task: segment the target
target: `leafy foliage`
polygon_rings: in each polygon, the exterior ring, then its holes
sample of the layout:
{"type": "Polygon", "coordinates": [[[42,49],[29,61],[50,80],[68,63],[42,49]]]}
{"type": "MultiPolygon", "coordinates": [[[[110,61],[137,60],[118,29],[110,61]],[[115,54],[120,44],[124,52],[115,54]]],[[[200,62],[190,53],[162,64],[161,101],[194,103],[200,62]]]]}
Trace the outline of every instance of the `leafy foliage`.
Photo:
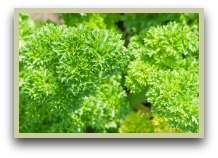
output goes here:
{"type": "Polygon", "coordinates": [[[120,14],[112,13],[65,13],[61,15],[64,20],[66,25],[71,26],[77,26],[81,24],[85,25],[88,27],[103,29],[105,28],[114,30],[118,30],[118,27],[114,24],[119,21],[120,17],[120,14]]]}
{"type": "Polygon", "coordinates": [[[182,14],[176,13],[142,13],[134,14],[128,13],[130,14],[124,14],[121,18],[124,23],[124,25],[128,30],[130,32],[133,34],[137,34],[144,30],[148,30],[151,26],[155,27],[159,25],[163,25],[166,24],[171,21],[178,21],[181,15],[182,14]]]}
{"type": "Polygon", "coordinates": [[[29,15],[24,13],[20,13],[22,14],[19,14],[19,46],[20,50],[22,48],[24,43],[26,42],[24,41],[28,41],[29,37],[30,39],[32,34],[33,34],[35,26],[34,27],[34,23],[33,21],[29,19],[29,15]]]}
{"type": "MultiPolygon", "coordinates": [[[[77,28],[73,27],[55,26],[51,24],[37,30],[31,40],[23,51],[23,62],[28,74],[25,79],[23,86],[21,88],[21,94],[27,96],[30,106],[39,106],[36,109],[32,109],[27,115],[32,118],[30,120],[39,119],[35,116],[39,116],[42,124],[43,121],[48,122],[47,118],[52,129],[54,123],[54,125],[61,123],[62,125],[64,120],[68,120],[66,114],[78,108],[78,107],[82,102],[82,98],[91,94],[95,93],[97,87],[99,87],[103,79],[107,79],[114,75],[118,75],[122,73],[123,68],[126,66],[128,59],[122,40],[120,40],[120,35],[110,31],[104,30],[91,29],[82,27],[77,28]],[[57,116],[57,114],[60,115],[58,120],[54,119],[53,116],[57,116]],[[37,113],[43,111],[42,114],[37,113]],[[38,110],[42,108],[44,110],[38,110]]],[[[25,122],[29,120],[24,119],[20,122],[25,122]]],[[[26,105],[21,104],[21,108],[26,105]]]]}
{"type": "Polygon", "coordinates": [[[120,126],[119,131],[121,133],[181,133],[183,132],[181,129],[177,128],[172,128],[169,124],[168,120],[166,118],[162,117],[160,117],[156,114],[145,113],[141,111],[137,111],[139,112],[131,112],[120,126]]]}
{"type": "Polygon", "coordinates": [[[135,56],[136,60],[132,61],[129,65],[128,75],[126,81],[126,86],[134,93],[138,93],[147,87],[150,89],[146,92],[147,99],[152,105],[152,111],[159,115],[167,118],[172,127],[179,128],[185,131],[198,132],[198,37],[187,27],[182,27],[179,23],[173,22],[160,27],[151,27],[144,38],[144,43],[135,44],[133,43],[138,41],[135,38],[129,48],[134,50],[136,52],[138,46],[138,54],[135,56]]]}
{"type": "Polygon", "coordinates": [[[180,24],[184,26],[189,26],[194,33],[196,33],[197,36],[199,33],[199,14],[197,13],[189,14],[191,13],[183,13],[185,14],[181,14],[180,19],[180,24]]]}
{"type": "Polygon", "coordinates": [[[151,115],[150,117],[149,113],[145,113],[137,112],[138,113],[131,112],[122,124],[119,130],[120,133],[153,133],[154,131],[152,123],[150,120],[151,115]]]}
{"type": "Polygon", "coordinates": [[[163,133],[198,132],[199,124],[199,81],[198,77],[199,69],[199,25],[198,14],[166,13],[147,13],[143,14],[113,13],[65,13],[60,15],[64,21],[64,25],[56,23],[32,21],[27,14],[19,14],[19,41],[20,45],[19,54],[20,63],[19,86],[19,112],[20,132],[34,133],[78,133],[82,132],[143,133],[163,133]],[[144,106],[143,102],[147,104],[151,106],[144,106]]]}
{"type": "Polygon", "coordinates": [[[198,76],[197,71],[187,71],[183,70],[177,71],[159,71],[158,80],[150,85],[153,87],[149,89],[146,95],[148,99],[148,101],[152,103],[152,111],[156,113],[162,117],[166,117],[172,127],[179,128],[185,131],[197,132],[198,128],[198,107],[199,103],[198,98],[198,76]]]}
{"type": "Polygon", "coordinates": [[[183,133],[183,131],[181,129],[177,128],[172,128],[169,124],[168,120],[167,119],[163,117],[160,117],[156,114],[154,114],[152,115],[153,119],[151,121],[154,129],[154,133],[183,133]]]}
{"type": "Polygon", "coordinates": [[[84,132],[87,127],[88,126],[92,127],[92,129],[96,132],[117,132],[117,128],[119,127],[121,120],[123,120],[128,112],[129,112],[129,108],[128,104],[126,100],[126,94],[124,90],[120,87],[120,83],[118,82],[121,78],[121,76],[116,77],[115,79],[114,75],[110,80],[104,83],[98,88],[97,89],[95,94],[84,98],[84,101],[81,107],[72,114],[73,120],[73,122],[77,128],[76,127],[75,131],[79,132],[83,131],[84,132]]]}

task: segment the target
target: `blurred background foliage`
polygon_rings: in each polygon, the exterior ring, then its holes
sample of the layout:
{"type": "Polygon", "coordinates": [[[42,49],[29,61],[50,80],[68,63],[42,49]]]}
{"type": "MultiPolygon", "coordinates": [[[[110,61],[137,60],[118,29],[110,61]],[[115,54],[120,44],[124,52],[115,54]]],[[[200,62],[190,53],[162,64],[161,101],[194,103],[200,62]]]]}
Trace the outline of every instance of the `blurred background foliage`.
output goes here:
{"type": "MultiPolygon", "coordinates": [[[[168,77],[165,72],[159,71],[160,66],[164,71],[166,64],[164,60],[156,62],[159,68],[151,66],[155,61],[158,55],[154,54],[154,59],[145,52],[149,49],[156,52],[155,41],[158,37],[161,42],[161,37],[162,28],[168,27],[169,32],[175,27],[179,26],[177,32],[181,27],[189,29],[184,35],[191,33],[190,43],[194,39],[193,47],[190,48],[193,55],[186,54],[174,57],[177,58],[185,58],[185,62],[179,64],[184,66],[179,66],[173,61],[175,65],[169,62],[167,69],[178,67],[182,67],[186,69],[190,67],[190,71],[184,72],[179,69],[179,73],[183,75],[178,78],[185,83],[178,86],[183,86],[184,90],[191,87],[190,96],[184,96],[185,104],[189,105],[194,103],[196,108],[198,102],[196,101],[197,83],[197,76],[193,75],[193,79],[189,85],[185,85],[190,73],[197,74],[198,70],[197,60],[198,48],[197,42],[199,34],[199,15],[194,13],[73,13],[51,14],[28,14],[22,13],[19,17],[19,71],[19,88],[20,92],[19,96],[19,112],[20,132],[25,133],[40,133],[45,132],[56,133],[87,132],[138,133],[171,133],[194,132],[198,131],[197,109],[194,109],[195,116],[188,117],[188,121],[196,123],[194,127],[190,124],[184,126],[174,125],[170,122],[176,123],[164,114],[159,115],[159,108],[161,104],[169,104],[166,102],[156,101],[155,96],[161,85],[163,88],[163,92],[170,96],[166,84],[160,85],[158,81],[168,82],[168,77]],[[97,65],[96,71],[83,78],[85,82],[89,78],[91,87],[83,94],[79,87],[89,86],[80,84],[74,85],[75,89],[69,89],[65,86],[77,81],[66,75],[60,79],[53,77],[61,74],[51,69],[47,72],[42,68],[44,63],[40,66],[41,61],[42,62],[47,62],[47,66],[54,67],[54,63],[50,61],[46,61],[46,53],[42,61],[40,56],[32,58],[31,55],[36,54],[41,51],[54,54],[53,48],[57,48],[56,53],[65,46],[60,44],[67,40],[70,42],[71,38],[53,38],[59,41],[55,43],[48,38],[56,36],[74,36],[73,30],[78,40],[81,32],[81,38],[86,39],[83,42],[89,41],[90,50],[98,50],[100,49],[90,47],[98,40],[99,44],[105,39],[108,44],[103,45],[101,51],[105,50],[113,55],[113,59],[108,58],[107,62],[113,65],[114,72],[109,72],[110,65],[97,65]],[[37,67],[30,67],[34,61],[37,65],[38,73],[30,70],[37,67]],[[158,70],[160,80],[151,81],[155,75],[158,70]],[[97,82],[96,77],[102,72],[105,77],[100,76],[101,82],[97,82]],[[116,43],[120,50],[114,50],[111,43],[116,43]],[[81,27],[89,31],[74,31],[81,27]],[[124,52],[122,56],[115,56],[119,51],[124,52]],[[72,96],[78,91],[82,97],[72,96]],[[94,30],[97,30],[106,36],[98,35],[94,30]],[[146,39],[153,40],[153,43],[145,43],[146,39]],[[49,47],[43,44],[50,40],[49,47]],[[64,29],[73,27],[67,33],[64,29]],[[73,98],[77,102],[75,107],[73,98]],[[118,69],[120,64],[123,70],[118,69]],[[47,89],[41,94],[42,89],[47,89]],[[124,65],[118,62],[126,62],[124,65]],[[186,101],[189,99],[194,101],[192,102],[186,101]],[[46,32],[50,29],[47,37],[46,32]],[[44,43],[40,41],[43,37],[44,43]],[[160,33],[155,35],[155,31],[160,33]],[[146,63],[149,58],[150,63],[146,63]],[[92,34],[97,37],[92,37],[92,34]]],[[[89,58],[80,58],[82,54],[77,54],[79,62],[88,61],[89,58]]],[[[181,96],[177,96],[177,101],[181,101],[181,96]]],[[[68,68],[63,66],[61,72],[68,68]]],[[[85,47],[75,46],[82,50],[85,47]]],[[[172,78],[172,84],[177,79],[172,78]]],[[[66,58],[65,63],[71,58],[66,58]]],[[[90,67],[91,63],[85,66],[90,67]]],[[[167,55],[167,59],[172,56],[167,55]]],[[[174,104],[179,104],[176,100],[174,104]]],[[[174,73],[178,72],[169,72],[169,74],[174,73]]],[[[183,43],[179,48],[183,47],[183,43]]],[[[52,61],[56,61],[55,57],[52,61]]]]}

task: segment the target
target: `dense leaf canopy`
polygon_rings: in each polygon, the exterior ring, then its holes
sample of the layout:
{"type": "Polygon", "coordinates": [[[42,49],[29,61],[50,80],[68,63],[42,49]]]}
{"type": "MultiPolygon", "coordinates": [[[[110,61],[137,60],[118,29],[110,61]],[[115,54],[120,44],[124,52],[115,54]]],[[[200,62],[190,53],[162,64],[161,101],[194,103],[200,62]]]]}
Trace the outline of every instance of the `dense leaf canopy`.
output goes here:
{"type": "Polygon", "coordinates": [[[90,132],[103,133],[107,132],[134,133],[185,132],[199,132],[199,33],[198,14],[166,13],[147,13],[143,14],[123,13],[65,13],[58,16],[65,23],[48,21],[44,22],[31,19],[28,14],[20,14],[19,19],[19,90],[19,128],[21,133],[69,133],[90,132]]]}

